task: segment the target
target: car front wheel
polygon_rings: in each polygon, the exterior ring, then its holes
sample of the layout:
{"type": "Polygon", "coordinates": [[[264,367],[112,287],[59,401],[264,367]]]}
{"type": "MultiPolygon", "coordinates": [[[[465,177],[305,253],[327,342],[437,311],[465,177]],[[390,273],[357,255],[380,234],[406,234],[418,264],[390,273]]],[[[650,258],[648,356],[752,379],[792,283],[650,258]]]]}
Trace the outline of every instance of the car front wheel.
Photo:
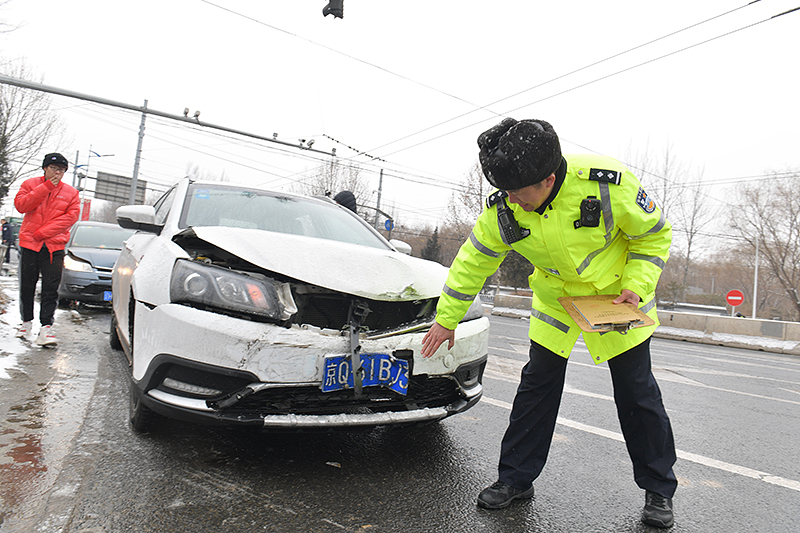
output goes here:
{"type": "Polygon", "coordinates": [[[122,350],[122,346],[117,330],[117,322],[116,317],[113,311],[112,312],[110,330],[109,339],[109,343],[112,349],[117,350],[122,350]]]}
{"type": "Polygon", "coordinates": [[[153,427],[158,416],[154,411],[145,406],[140,397],[135,385],[131,382],[129,388],[129,418],[130,424],[133,430],[138,433],[145,433],[150,431],[153,427]]]}

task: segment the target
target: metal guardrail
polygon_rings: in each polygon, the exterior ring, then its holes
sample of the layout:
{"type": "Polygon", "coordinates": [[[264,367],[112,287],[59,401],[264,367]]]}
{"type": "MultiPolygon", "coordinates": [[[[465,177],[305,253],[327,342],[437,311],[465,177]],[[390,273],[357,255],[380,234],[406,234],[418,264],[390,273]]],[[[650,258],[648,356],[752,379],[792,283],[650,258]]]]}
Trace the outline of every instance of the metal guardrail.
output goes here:
{"type": "Polygon", "coordinates": [[[482,304],[493,305],[494,303],[494,295],[492,294],[484,294],[482,293],[478,295],[482,304]]]}

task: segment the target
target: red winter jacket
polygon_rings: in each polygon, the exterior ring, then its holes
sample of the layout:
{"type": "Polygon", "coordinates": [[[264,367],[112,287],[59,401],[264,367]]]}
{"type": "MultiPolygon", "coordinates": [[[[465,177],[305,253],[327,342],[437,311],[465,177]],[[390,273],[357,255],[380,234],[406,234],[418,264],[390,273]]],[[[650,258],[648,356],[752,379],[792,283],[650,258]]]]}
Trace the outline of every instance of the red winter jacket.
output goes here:
{"type": "Polygon", "coordinates": [[[62,181],[56,186],[41,176],[24,181],[14,200],[15,209],[24,215],[18,238],[19,246],[39,252],[44,244],[50,252],[64,249],[70,235],[69,229],[79,218],[80,207],[78,190],[62,181]]]}

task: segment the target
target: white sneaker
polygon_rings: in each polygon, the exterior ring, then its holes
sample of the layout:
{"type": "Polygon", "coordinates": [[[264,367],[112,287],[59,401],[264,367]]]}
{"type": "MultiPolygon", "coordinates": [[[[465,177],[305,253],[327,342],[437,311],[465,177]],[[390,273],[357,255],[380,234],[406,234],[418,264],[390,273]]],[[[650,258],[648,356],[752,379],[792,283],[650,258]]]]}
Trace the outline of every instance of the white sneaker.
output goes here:
{"type": "Polygon", "coordinates": [[[28,321],[22,323],[17,329],[16,337],[29,340],[32,332],[32,321],[28,321]]]}
{"type": "Polygon", "coordinates": [[[36,344],[40,346],[44,346],[53,345],[57,344],[57,340],[55,336],[52,332],[50,324],[46,326],[42,326],[36,339],[36,344]]]}

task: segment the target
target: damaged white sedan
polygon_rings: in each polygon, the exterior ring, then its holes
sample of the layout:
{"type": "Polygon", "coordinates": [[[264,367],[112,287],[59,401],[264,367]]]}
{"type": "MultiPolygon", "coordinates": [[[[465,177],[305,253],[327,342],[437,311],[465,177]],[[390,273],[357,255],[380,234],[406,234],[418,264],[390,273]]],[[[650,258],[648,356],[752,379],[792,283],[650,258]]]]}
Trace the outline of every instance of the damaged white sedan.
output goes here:
{"type": "Polygon", "coordinates": [[[123,349],[131,368],[130,421],[136,431],[147,431],[158,415],[202,423],[250,426],[290,430],[409,424],[438,420],[468,409],[480,400],[488,346],[488,321],[477,299],[456,331],[456,345],[451,351],[444,346],[431,358],[420,357],[422,338],[434,321],[435,307],[448,271],[442,265],[403,254],[356,214],[326,198],[314,198],[184,178],[151,206],[125,206],[116,210],[119,225],[138,231],[128,239],[113,271],[112,347],[123,349]]]}

